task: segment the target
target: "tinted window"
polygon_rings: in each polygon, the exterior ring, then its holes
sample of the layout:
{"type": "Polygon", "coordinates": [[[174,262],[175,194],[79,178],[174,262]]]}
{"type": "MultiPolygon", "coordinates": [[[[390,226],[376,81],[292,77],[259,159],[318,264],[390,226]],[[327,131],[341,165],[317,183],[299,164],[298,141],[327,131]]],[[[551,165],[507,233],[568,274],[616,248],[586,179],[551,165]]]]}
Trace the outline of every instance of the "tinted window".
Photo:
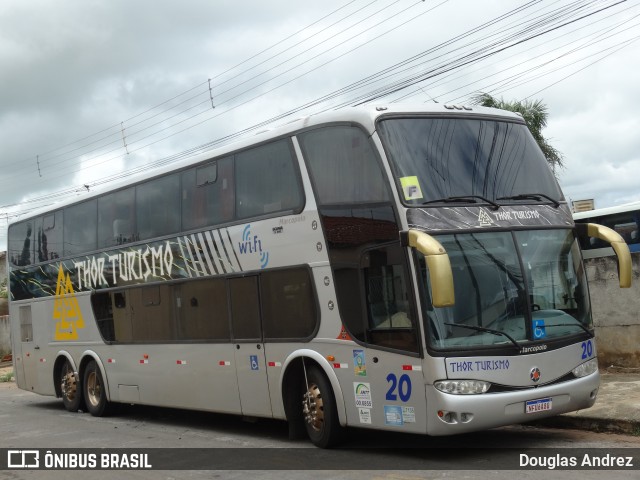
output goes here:
{"type": "Polygon", "coordinates": [[[238,218],[244,218],[263,215],[280,211],[297,210],[302,207],[303,197],[298,177],[297,171],[288,140],[282,140],[239,153],[235,158],[236,190],[236,212],[238,218]]]}
{"type": "Polygon", "coordinates": [[[418,351],[417,334],[414,321],[412,321],[411,314],[408,284],[403,264],[403,251],[398,244],[391,246],[375,249],[364,253],[361,263],[364,275],[368,313],[367,319],[368,331],[367,339],[373,344],[414,352],[418,351]]]}
{"type": "Polygon", "coordinates": [[[306,160],[311,173],[320,204],[343,204],[369,202],[380,202],[388,200],[388,192],[385,179],[373,147],[366,134],[357,127],[338,126],[313,130],[300,136],[306,160]]]}
{"type": "MultiPolygon", "coordinates": [[[[478,195],[493,200],[520,194],[541,193],[559,201],[563,199],[559,186],[542,152],[525,125],[491,120],[439,118],[399,118],[380,121],[378,130],[391,163],[403,200],[413,205],[454,196],[478,195]]],[[[532,199],[516,200],[511,199],[503,202],[527,201],[531,204],[532,199]]]]}
{"type": "Polygon", "coordinates": [[[64,255],[78,255],[96,249],[97,245],[97,229],[96,200],[92,200],[68,207],[64,211],[64,255]]]}
{"type": "Polygon", "coordinates": [[[182,230],[189,230],[205,226],[232,221],[234,214],[233,163],[233,157],[228,157],[199,167],[190,169],[182,173],[182,230]]]}
{"type": "Polygon", "coordinates": [[[313,291],[310,276],[308,270],[301,268],[299,269],[281,270],[263,273],[260,277],[264,327],[265,338],[271,339],[286,338],[305,338],[310,336],[315,329],[317,318],[313,291]]]}
{"type": "Polygon", "coordinates": [[[61,210],[36,219],[36,261],[41,262],[58,259],[63,255],[63,211],[61,210]]]}
{"type": "Polygon", "coordinates": [[[176,287],[176,303],[179,313],[178,339],[183,340],[228,340],[230,336],[229,319],[228,315],[226,281],[221,279],[189,282],[176,287]]]}
{"type": "Polygon", "coordinates": [[[262,340],[258,291],[257,276],[251,276],[252,277],[234,278],[229,280],[233,334],[234,340],[262,340]]]}
{"type": "Polygon", "coordinates": [[[136,216],[140,240],[176,233],[180,230],[180,178],[178,174],[174,174],[156,179],[136,187],[136,216]]]}
{"type": "Polygon", "coordinates": [[[98,247],[107,247],[131,242],[136,239],[134,232],[136,231],[135,222],[135,192],[134,188],[130,188],[102,196],[98,200],[98,247]]]}
{"type": "Polygon", "coordinates": [[[9,231],[9,257],[13,265],[20,266],[24,266],[32,264],[34,261],[34,244],[33,221],[28,221],[13,225],[12,225],[9,231]]]}
{"type": "Polygon", "coordinates": [[[363,302],[364,296],[360,269],[356,267],[352,267],[345,265],[333,265],[333,272],[336,288],[336,292],[340,315],[351,336],[363,342],[366,342],[363,302]]]}
{"type": "Polygon", "coordinates": [[[170,287],[165,285],[138,288],[127,291],[127,299],[131,314],[132,336],[133,341],[147,342],[151,341],[155,342],[176,340],[175,321],[170,287]]]}

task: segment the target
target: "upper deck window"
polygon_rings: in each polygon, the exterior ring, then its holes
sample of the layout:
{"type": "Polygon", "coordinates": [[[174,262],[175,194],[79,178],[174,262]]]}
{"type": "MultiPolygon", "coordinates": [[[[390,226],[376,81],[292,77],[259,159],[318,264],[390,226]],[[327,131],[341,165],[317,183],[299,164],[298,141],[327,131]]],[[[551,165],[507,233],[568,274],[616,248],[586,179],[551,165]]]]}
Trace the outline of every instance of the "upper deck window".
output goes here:
{"type": "Polygon", "coordinates": [[[375,151],[365,132],[358,128],[350,126],[334,126],[312,130],[299,136],[316,190],[320,205],[330,205],[384,202],[388,201],[388,189],[375,151]]]}
{"type": "MultiPolygon", "coordinates": [[[[512,203],[517,200],[503,199],[523,194],[541,194],[558,201],[564,200],[555,178],[543,154],[525,125],[488,119],[422,117],[418,118],[398,118],[379,121],[378,130],[390,161],[400,193],[400,197],[407,205],[416,206],[450,197],[476,195],[501,203],[512,203]]],[[[531,202],[531,198],[520,200],[531,202]]]]}
{"type": "Polygon", "coordinates": [[[241,219],[265,215],[283,211],[298,211],[303,205],[303,193],[301,189],[295,161],[288,140],[280,140],[238,153],[235,157],[235,175],[236,189],[235,194],[237,218],[241,219]]]}

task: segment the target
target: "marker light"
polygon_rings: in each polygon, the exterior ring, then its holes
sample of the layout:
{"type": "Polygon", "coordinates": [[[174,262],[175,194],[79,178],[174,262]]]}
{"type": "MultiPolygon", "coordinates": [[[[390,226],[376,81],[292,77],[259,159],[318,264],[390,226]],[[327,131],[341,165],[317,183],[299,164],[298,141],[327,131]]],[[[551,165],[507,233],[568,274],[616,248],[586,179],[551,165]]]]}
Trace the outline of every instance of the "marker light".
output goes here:
{"type": "Polygon", "coordinates": [[[477,394],[481,394],[487,392],[491,385],[491,383],[477,380],[441,380],[434,383],[435,388],[445,393],[460,395],[477,394]]]}
{"type": "Polygon", "coordinates": [[[584,377],[594,373],[598,370],[598,365],[597,358],[593,358],[583,363],[572,370],[572,373],[578,378],[584,377]]]}

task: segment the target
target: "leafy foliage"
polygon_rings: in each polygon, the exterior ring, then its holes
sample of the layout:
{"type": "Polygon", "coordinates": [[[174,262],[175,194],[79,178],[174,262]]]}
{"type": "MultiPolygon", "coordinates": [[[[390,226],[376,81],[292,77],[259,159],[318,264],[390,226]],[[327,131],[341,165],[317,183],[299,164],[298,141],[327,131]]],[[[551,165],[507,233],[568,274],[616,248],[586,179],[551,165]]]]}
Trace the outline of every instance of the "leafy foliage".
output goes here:
{"type": "Polygon", "coordinates": [[[542,134],[542,129],[547,125],[548,113],[547,107],[542,101],[538,100],[532,101],[528,100],[522,101],[506,101],[503,99],[498,99],[487,93],[482,93],[472,97],[472,103],[478,105],[506,110],[520,114],[525,121],[529,129],[551,167],[554,173],[558,167],[564,167],[563,156],[557,149],[550,145],[546,138],[542,134]]]}

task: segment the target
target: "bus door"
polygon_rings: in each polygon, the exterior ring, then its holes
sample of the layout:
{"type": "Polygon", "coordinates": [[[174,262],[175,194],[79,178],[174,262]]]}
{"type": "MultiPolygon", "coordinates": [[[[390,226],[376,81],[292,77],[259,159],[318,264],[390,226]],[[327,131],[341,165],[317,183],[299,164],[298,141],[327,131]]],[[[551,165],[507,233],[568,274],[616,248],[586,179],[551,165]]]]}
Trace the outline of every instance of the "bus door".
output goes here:
{"type": "MultiPolygon", "coordinates": [[[[12,327],[13,332],[20,332],[20,338],[13,339],[13,348],[17,349],[12,353],[17,360],[15,363],[17,382],[21,388],[29,390],[34,390],[37,380],[37,364],[38,360],[37,355],[38,347],[35,343],[33,336],[32,315],[31,306],[21,306],[17,308],[19,328],[12,327]]],[[[10,322],[16,321],[13,314],[10,322]]]]}
{"type": "Polygon", "coordinates": [[[265,351],[263,340],[258,281],[258,276],[249,276],[229,279],[232,332],[235,349],[235,361],[242,415],[271,416],[272,412],[268,384],[265,351]]]}

